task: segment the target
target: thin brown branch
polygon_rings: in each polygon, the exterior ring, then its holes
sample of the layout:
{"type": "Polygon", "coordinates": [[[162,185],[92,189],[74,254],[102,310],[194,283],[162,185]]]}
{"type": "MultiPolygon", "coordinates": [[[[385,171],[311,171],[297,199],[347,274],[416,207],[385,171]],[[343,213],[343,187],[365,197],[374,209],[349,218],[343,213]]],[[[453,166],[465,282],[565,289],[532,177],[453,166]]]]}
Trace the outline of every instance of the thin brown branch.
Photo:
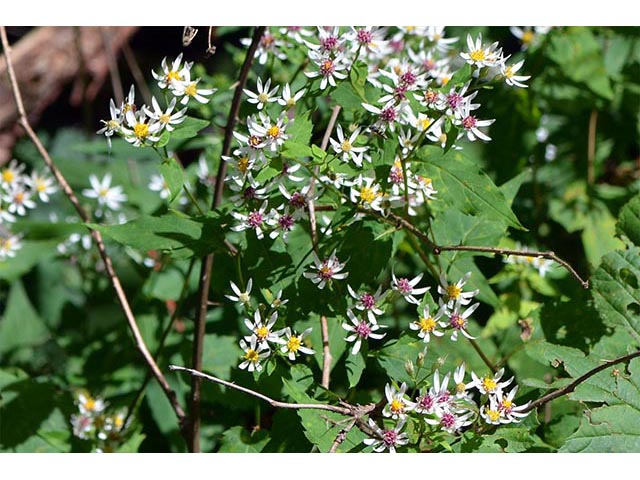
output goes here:
{"type": "Polygon", "coordinates": [[[328,453],[335,453],[340,445],[345,441],[346,437],[349,432],[356,424],[356,420],[355,419],[349,423],[346,427],[340,430],[335,439],[328,453]]]}
{"type": "MultiPolygon", "coordinates": [[[[104,264],[110,280],[134,338],[136,346],[144,360],[158,382],[169,401],[182,427],[185,418],[185,414],[180,405],[174,392],[148,350],[138,327],[136,319],[131,309],[126,295],[106,249],[100,232],[90,229],[90,233],[94,240],[104,264]]],[[[4,26],[0,26],[0,34],[7,65],[11,87],[19,114],[18,123],[22,126],[42,157],[45,163],[72,204],[84,223],[91,223],[91,219],[79,202],[77,197],[65,178],[53,162],[49,154],[32,128],[28,120],[11,60],[11,51],[4,26]]]]}
{"type": "Polygon", "coordinates": [[[593,185],[595,181],[595,174],[594,167],[596,148],[596,133],[598,113],[594,108],[591,113],[589,120],[587,154],[587,181],[589,185],[593,185]]]}
{"type": "Polygon", "coordinates": [[[128,67],[134,78],[139,91],[140,91],[145,103],[148,105],[152,105],[152,94],[146,82],[138,61],[128,42],[125,42],[122,46],[122,52],[128,67]]]}
{"type": "Polygon", "coordinates": [[[250,389],[236,384],[207,374],[193,369],[175,365],[169,365],[169,369],[175,371],[184,371],[192,375],[239,391],[262,400],[268,403],[275,408],[294,409],[312,409],[329,411],[341,414],[347,416],[352,416],[357,409],[320,403],[316,404],[306,404],[282,402],[250,389]]]}
{"type": "MultiPolygon", "coordinates": [[[[329,388],[332,357],[330,350],[328,328],[326,316],[322,315],[320,319],[321,321],[321,329],[323,345],[323,364],[321,384],[324,388],[329,388]]],[[[315,166],[315,174],[311,182],[311,186],[309,190],[309,200],[307,205],[309,216],[313,250],[317,252],[318,237],[317,226],[317,219],[315,213],[315,203],[314,199],[315,193],[316,178],[319,172],[319,166],[315,166]]],[[[321,143],[321,149],[326,150],[341,107],[338,105],[334,107],[321,143]]]]}
{"type": "Polygon", "coordinates": [[[124,99],[124,96],[120,73],[119,70],[116,57],[113,50],[112,41],[109,33],[105,29],[104,27],[99,27],[103,42],[105,54],[109,68],[110,78],[115,99],[117,104],[121,104],[124,99]]]}
{"type": "Polygon", "coordinates": [[[460,246],[434,246],[434,253],[438,254],[443,251],[459,251],[482,252],[504,255],[545,258],[552,260],[561,265],[573,275],[581,284],[585,289],[589,288],[589,282],[581,277],[569,263],[560,258],[551,251],[538,251],[516,250],[509,249],[488,247],[458,245],[460,246]]]}
{"type": "MultiPolygon", "coordinates": [[[[209,254],[202,260],[199,284],[199,305],[194,327],[194,336],[192,356],[192,365],[194,369],[200,370],[202,366],[203,344],[207,311],[209,304],[209,293],[211,281],[211,276],[214,260],[214,254],[209,254]]],[[[262,26],[255,28],[251,44],[248,50],[241,70],[232,102],[227,122],[221,156],[228,156],[231,150],[234,129],[236,124],[243,90],[247,80],[252,63],[262,35],[266,27],[262,26]]],[[[200,411],[201,379],[195,375],[192,379],[190,402],[189,450],[193,452],[200,452],[200,411]]],[[[217,173],[212,204],[212,208],[216,208],[221,203],[224,186],[224,179],[226,175],[226,161],[221,159],[217,173]]]]}
{"type": "Polygon", "coordinates": [[[530,403],[527,408],[521,410],[525,413],[530,411],[555,399],[566,394],[573,392],[578,385],[584,382],[594,375],[614,365],[625,362],[637,357],[640,357],[640,350],[612,360],[610,360],[605,362],[601,365],[587,372],[564,387],[554,391],[530,403]]]}
{"type": "Polygon", "coordinates": [[[323,315],[321,317],[321,329],[323,345],[323,364],[321,385],[327,389],[329,388],[330,378],[330,373],[332,360],[332,356],[330,352],[329,338],[327,317],[323,315]]]}

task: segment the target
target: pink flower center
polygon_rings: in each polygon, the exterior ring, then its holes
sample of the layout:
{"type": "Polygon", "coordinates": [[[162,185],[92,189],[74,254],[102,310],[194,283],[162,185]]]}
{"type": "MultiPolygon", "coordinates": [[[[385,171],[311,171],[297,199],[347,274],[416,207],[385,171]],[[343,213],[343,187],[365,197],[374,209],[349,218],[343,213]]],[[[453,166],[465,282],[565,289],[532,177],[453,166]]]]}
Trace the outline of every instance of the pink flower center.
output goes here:
{"type": "MultiPolygon", "coordinates": [[[[405,84],[401,84],[394,88],[394,97],[401,100],[406,98],[407,85],[405,84]]],[[[394,113],[394,118],[395,116],[395,111],[394,113]]]]}
{"type": "Polygon", "coordinates": [[[334,72],[335,70],[335,66],[332,60],[328,59],[325,59],[320,65],[320,73],[325,77],[331,76],[334,72]]]}
{"type": "Polygon", "coordinates": [[[477,123],[477,119],[473,116],[469,115],[463,119],[463,125],[465,129],[471,129],[475,127],[477,123]]]}
{"type": "Polygon", "coordinates": [[[357,326],[355,330],[356,331],[357,335],[363,338],[368,338],[371,332],[371,327],[365,322],[360,322],[357,326]]]}
{"type": "Polygon", "coordinates": [[[418,403],[419,407],[428,410],[432,409],[434,405],[434,399],[431,395],[427,394],[426,394],[420,398],[418,403]]]}
{"type": "Polygon", "coordinates": [[[249,214],[248,217],[248,223],[252,228],[256,228],[260,227],[263,221],[263,217],[261,213],[259,211],[255,210],[249,214]]]}
{"type": "Polygon", "coordinates": [[[404,178],[402,170],[403,169],[395,167],[391,169],[389,177],[391,182],[397,184],[403,183],[404,178]]]}
{"type": "Polygon", "coordinates": [[[368,293],[365,293],[361,296],[360,300],[365,309],[370,309],[374,308],[375,304],[375,300],[374,296],[368,293]]]}
{"type": "Polygon", "coordinates": [[[383,441],[386,446],[394,446],[396,443],[398,435],[394,430],[385,430],[383,434],[383,441]]]}
{"type": "Polygon", "coordinates": [[[243,198],[246,200],[251,200],[255,198],[256,191],[254,187],[248,186],[243,193],[243,198]]]}
{"type": "Polygon", "coordinates": [[[455,423],[455,418],[452,414],[448,413],[446,413],[442,416],[441,421],[441,425],[445,428],[450,429],[454,427],[455,423]]]}
{"type": "Polygon", "coordinates": [[[438,397],[437,401],[440,403],[445,403],[449,402],[450,398],[450,393],[447,391],[446,391],[441,394],[438,397]]]}
{"type": "Polygon", "coordinates": [[[361,44],[367,45],[372,42],[373,37],[371,32],[363,29],[361,29],[357,31],[356,37],[357,41],[361,44]]]}
{"type": "Polygon", "coordinates": [[[466,321],[462,316],[457,313],[453,313],[450,318],[450,323],[451,327],[457,330],[460,330],[466,327],[466,321]]]}
{"type": "Polygon", "coordinates": [[[403,73],[400,78],[401,83],[403,83],[407,85],[411,85],[415,83],[417,79],[416,75],[412,72],[410,71],[406,71],[408,72],[403,73]]]}
{"type": "Polygon", "coordinates": [[[326,280],[330,280],[332,278],[334,271],[333,273],[333,268],[329,265],[327,261],[324,261],[321,266],[319,270],[319,274],[322,279],[326,280]]]}
{"type": "Polygon", "coordinates": [[[338,38],[334,36],[329,36],[321,40],[321,46],[322,50],[329,51],[334,50],[337,46],[338,42],[338,38]]]}
{"type": "Polygon", "coordinates": [[[278,223],[281,229],[285,231],[289,231],[293,227],[294,223],[293,217],[290,215],[283,215],[278,219],[278,223]]]}
{"type": "Polygon", "coordinates": [[[395,109],[391,106],[389,106],[382,110],[380,115],[382,120],[388,123],[391,123],[395,121],[396,117],[396,113],[395,109]]]}
{"type": "Polygon", "coordinates": [[[305,207],[307,202],[305,196],[298,192],[294,192],[289,200],[289,204],[295,208],[297,209],[305,207]]]}
{"type": "Polygon", "coordinates": [[[409,294],[413,289],[409,281],[405,278],[398,279],[397,286],[399,290],[402,294],[409,294]]]}
{"type": "Polygon", "coordinates": [[[449,106],[453,109],[458,108],[462,102],[463,98],[460,94],[453,92],[454,93],[449,93],[447,96],[447,102],[449,106]]]}

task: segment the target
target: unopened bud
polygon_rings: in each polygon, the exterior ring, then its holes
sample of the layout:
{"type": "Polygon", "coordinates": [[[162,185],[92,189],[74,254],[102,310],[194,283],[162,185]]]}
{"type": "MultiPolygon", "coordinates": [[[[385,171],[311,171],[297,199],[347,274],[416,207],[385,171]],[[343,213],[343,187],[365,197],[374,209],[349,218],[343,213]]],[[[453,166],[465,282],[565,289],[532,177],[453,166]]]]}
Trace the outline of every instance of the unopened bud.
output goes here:
{"type": "Polygon", "coordinates": [[[424,352],[420,352],[417,357],[416,365],[420,368],[424,365],[424,359],[425,355],[424,352]]]}
{"type": "Polygon", "coordinates": [[[435,363],[435,367],[438,368],[442,367],[444,365],[445,361],[445,359],[439,356],[435,363]]]}
{"type": "Polygon", "coordinates": [[[404,365],[406,372],[412,377],[414,377],[415,373],[415,370],[413,362],[411,360],[407,360],[404,365]]]}

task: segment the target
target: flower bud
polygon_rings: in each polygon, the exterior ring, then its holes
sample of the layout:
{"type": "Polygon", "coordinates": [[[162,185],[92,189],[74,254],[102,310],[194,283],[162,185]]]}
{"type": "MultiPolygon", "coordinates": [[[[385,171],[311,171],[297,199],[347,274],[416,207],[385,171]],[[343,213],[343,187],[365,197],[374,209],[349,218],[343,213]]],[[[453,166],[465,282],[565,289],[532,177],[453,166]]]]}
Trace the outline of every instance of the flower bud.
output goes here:
{"type": "Polygon", "coordinates": [[[411,360],[407,360],[404,365],[406,372],[413,378],[415,374],[415,370],[413,362],[411,360]]]}
{"type": "Polygon", "coordinates": [[[424,352],[420,352],[417,357],[416,365],[420,368],[424,365],[424,359],[425,355],[424,352]]]}

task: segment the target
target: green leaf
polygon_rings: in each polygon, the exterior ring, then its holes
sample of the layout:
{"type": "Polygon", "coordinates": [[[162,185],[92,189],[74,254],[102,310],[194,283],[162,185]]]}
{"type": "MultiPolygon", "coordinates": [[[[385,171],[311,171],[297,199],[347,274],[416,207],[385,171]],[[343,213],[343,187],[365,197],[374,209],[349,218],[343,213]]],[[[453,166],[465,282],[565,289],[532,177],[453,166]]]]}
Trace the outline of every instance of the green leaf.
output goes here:
{"type": "Polygon", "coordinates": [[[503,222],[507,225],[522,230],[526,230],[520,223],[511,209],[507,200],[501,191],[491,180],[488,176],[479,170],[476,164],[465,157],[459,151],[452,151],[448,154],[442,154],[440,149],[435,149],[431,147],[424,147],[418,151],[418,158],[422,159],[425,163],[424,167],[443,201],[442,205],[452,205],[464,213],[482,217],[503,222]]]}
{"type": "Polygon", "coordinates": [[[264,430],[259,430],[251,434],[240,426],[235,426],[225,431],[223,435],[221,446],[219,450],[220,453],[258,453],[262,451],[270,439],[268,432],[264,430]]]}
{"type": "Polygon", "coordinates": [[[14,281],[27,273],[40,262],[50,259],[58,254],[56,247],[60,242],[59,240],[25,240],[15,257],[9,258],[0,262],[0,278],[10,282],[14,281]]]}
{"type": "Polygon", "coordinates": [[[531,175],[532,169],[526,169],[508,181],[502,184],[499,188],[502,193],[510,206],[513,204],[513,201],[521,186],[531,175]]]}
{"type": "Polygon", "coordinates": [[[284,144],[285,148],[288,142],[304,145],[309,145],[312,133],[313,125],[309,118],[309,112],[306,112],[295,117],[293,121],[287,124],[286,132],[289,136],[289,138],[284,144]]]}
{"type": "Polygon", "coordinates": [[[586,221],[582,235],[582,241],[588,261],[594,266],[599,264],[603,255],[613,250],[624,248],[624,244],[618,239],[614,237],[616,221],[607,208],[602,204],[598,202],[593,207],[586,215],[586,221]]]}
{"type": "Polygon", "coordinates": [[[28,348],[32,349],[40,345],[50,338],[50,333],[45,325],[32,305],[25,291],[21,281],[17,281],[13,283],[8,299],[5,312],[0,323],[0,358],[5,355],[18,349],[28,348]]]}
{"type": "Polygon", "coordinates": [[[413,380],[404,367],[408,359],[415,363],[417,358],[420,353],[424,353],[428,346],[419,338],[407,334],[403,334],[396,340],[391,340],[382,348],[377,353],[376,359],[380,366],[386,373],[389,378],[397,382],[405,382],[411,384],[413,380]]]}
{"type": "Polygon", "coordinates": [[[362,103],[366,101],[366,99],[359,95],[351,84],[347,82],[341,82],[330,95],[332,99],[346,111],[352,112],[357,111],[362,109],[362,103]]]}
{"type": "Polygon", "coordinates": [[[172,157],[162,162],[160,166],[160,170],[170,191],[170,196],[169,203],[173,202],[180,194],[186,179],[184,171],[182,167],[175,158],[172,157]]]}
{"type": "Polygon", "coordinates": [[[586,412],[579,429],[571,436],[560,450],[562,452],[636,452],[640,451],[640,384],[638,380],[640,373],[640,360],[636,358],[629,363],[629,377],[619,379],[611,391],[616,399],[622,398],[623,403],[612,402],[608,405],[586,412]]]}
{"type": "Polygon", "coordinates": [[[211,124],[209,121],[197,118],[191,117],[187,117],[181,124],[177,125],[174,131],[170,133],[171,139],[188,139],[197,136],[199,132],[211,124]]]}
{"type": "Polygon", "coordinates": [[[239,360],[242,354],[242,351],[238,344],[238,338],[234,336],[211,334],[207,334],[204,338],[204,353],[202,363],[204,370],[213,374],[213,375],[223,379],[229,379],[233,368],[239,364],[239,360]]]}
{"type": "Polygon", "coordinates": [[[158,217],[150,216],[143,216],[120,225],[102,225],[90,224],[89,227],[97,230],[119,243],[144,251],[158,250],[167,252],[176,257],[188,258],[195,255],[199,256],[213,252],[225,251],[223,231],[219,214],[215,212],[203,217],[189,217],[173,212],[158,217]]]}
{"type": "Polygon", "coordinates": [[[621,209],[617,225],[617,230],[619,234],[624,235],[635,245],[640,246],[640,195],[636,195],[621,209]]]}
{"type": "Polygon", "coordinates": [[[634,247],[626,251],[614,251],[603,257],[600,267],[596,270],[592,278],[592,292],[597,310],[606,324],[615,327],[620,327],[627,331],[633,344],[640,346],[640,248],[634,247]]]}
{"type": "Polygon", "coordinates": [[[368,75],[368,65],[364,62],[358,61],[352,65],[350,72],[350,81],[353,88],[357,95],[364,98],[365,92],[365,86],[368,75]]]}
{"type": "Polygon", "coordinates": [[[358,354],[352,355],[349,348],[345,362],[345,366],[347,373],[347,377],[349,384],[349,388],[355,387],[359,382],[366,365],[365,357],[366,355],[366,350],[364,345],[362,345],[361,350],[358,354]]]}

